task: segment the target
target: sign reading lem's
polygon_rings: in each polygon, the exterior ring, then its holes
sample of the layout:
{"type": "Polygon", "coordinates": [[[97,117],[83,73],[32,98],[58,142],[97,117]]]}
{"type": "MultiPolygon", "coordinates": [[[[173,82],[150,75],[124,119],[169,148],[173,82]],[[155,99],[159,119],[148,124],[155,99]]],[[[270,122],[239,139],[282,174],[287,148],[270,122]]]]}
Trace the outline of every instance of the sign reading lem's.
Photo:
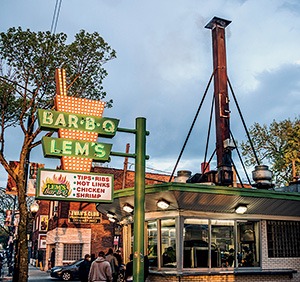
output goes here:
{"type": "Polygon", "coordinates": [[[45,157],[63,157],[61,156],[77,157],[93,159],[95,161],[108,161],[111,152],[112,144],[93,142],[88,142],[80,140],[76,140],[60,138],[44,137],[42,139],[43,152],[45,157]]]}
{"type": "Polygon", "coordinates": [[[39,199],[58,200],[69,201],[98,202],[112,202],[113,196],[113,175],[109,174],[83,173],[72,173],[58,170],[40,169],[38,173],[38,177],[36,193],[36,198],[39,199]]]}

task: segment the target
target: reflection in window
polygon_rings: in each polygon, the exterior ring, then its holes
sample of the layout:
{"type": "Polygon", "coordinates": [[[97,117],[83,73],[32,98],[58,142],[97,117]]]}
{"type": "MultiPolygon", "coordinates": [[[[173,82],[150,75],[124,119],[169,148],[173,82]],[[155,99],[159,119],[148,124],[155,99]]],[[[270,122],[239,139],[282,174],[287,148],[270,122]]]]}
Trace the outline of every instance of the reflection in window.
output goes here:
{"type": "Polygon", "coordinates": [[[258,222],[249,221],[237,222],[238,242],[238,251],[237,255],[238,261],[238,267],[250,267],[259,266],[259,241],[258,243],[259,237],[258,222]]]}
{"type": "Polygon", "coordinates": [[[211,223],[211,267],[234,267],[235,256],[234,245],[234,221],[230,220],[212,220],[211,223]]]}
{"type": "Polygon", "coordinates": [[[184,229],[183,233],[184,237],[184,245],[183,264],[185,268],[208,267],[208,255],[209,251],[208,244],[208,220],[192,219],[185,219],[184,224],[184,229]]]}
{"type": "Polygon", "coordinates": [[[148,250],[149,266],[156,266],[157,268],[157,233],[157,222],[155,221],[149,221],[147,231],[148,229],[148,250]]]}
{"type": "Polygon", "coordinates": [[[161,220],[161,234],[162,256],[162,267],[176,267],[176,244],[175,219],[164,219],[166,220],[161,220]]]}

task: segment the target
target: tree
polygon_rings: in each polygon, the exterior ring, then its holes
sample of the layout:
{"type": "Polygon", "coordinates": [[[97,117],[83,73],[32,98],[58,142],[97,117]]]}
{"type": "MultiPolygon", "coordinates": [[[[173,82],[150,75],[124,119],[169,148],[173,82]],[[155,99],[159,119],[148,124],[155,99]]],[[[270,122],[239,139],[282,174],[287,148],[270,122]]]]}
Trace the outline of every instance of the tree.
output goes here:
{"type": "MultiPolygon", "coordinates": [[[[1,61],[0,98],[0,162],[9,175],[15,180],[18,192],[18,207],[20,214],[20,219],[15,258],[15,268],[13,281],[18,282],[28,281],[28,263],[26,229],[28,218],[28,208],[26,202],[26,182],[28,157],[32,149],[40,144],[41,130],[35,127],[37,109],[50,109],[53,105],[53,98],[55,94],[55,69],[61,67],[65,68],[68,75],[67,85],[72,86],[68,90],[68,95],[84,98],[105,100],[106,94],[102,86],[102,81],[108,75],[102,65],[116,57],[116,53],[97,32],[89,33],[82,31],[75,35],[74,41],[68,44],[66,33],[52,34],[48,32],[33,32],[29,30],[24,30],[20,28],[11,28],[6,32],[0,33],[0,57],[1,61]],[[8,161],[5,157],[5,151],[13,148],[4,145],[6,129],[12,126],[17,126],[21,129],[23,142],[19,154],[20,169],[16,174],[10,167],[8,161]]],[[[106,105],[110,107],[113,101],[109,100],[106,105]]]]}
{"type": "MultiPolygon", "coordinates": [[[[297,171],[299,178],[300,164],[300,154],[299,150],[300,144],[300,121],[298,117],[293,120],[288,119],[278,122],[274,120],[269,126],[256,123],[250,127],[249,133],[259,162],[268,164],[273,172],[275,183],[278,185],[286,184],[293,180],[297,179],[297,171]]],[[[249,141],[241,143],[243,155],[246,156],[246,165],[251,166],[257,163],[249,141]]]]}

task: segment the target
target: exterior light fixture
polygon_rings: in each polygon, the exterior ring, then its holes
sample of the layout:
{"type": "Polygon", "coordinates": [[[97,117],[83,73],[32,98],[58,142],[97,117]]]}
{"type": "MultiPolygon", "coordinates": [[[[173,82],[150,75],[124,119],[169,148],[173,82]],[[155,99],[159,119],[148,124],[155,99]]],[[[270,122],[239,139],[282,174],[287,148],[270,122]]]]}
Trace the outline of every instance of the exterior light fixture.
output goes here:
{"type": "Polygon", "coordinates": [[[39,205],[35,200],[30,206],[30,212],[31,212],[34,217],[36,213],[37,213],[39,209],[39,205]]]}
{"type": "Polygon", "coordinates": [[[132,213],[134,209],[131,205],[127,204],[126,203],[123,207],[123,210],[128,213],[132,213]]]}
{"type": "Polygon", "coordinates": [[[114,222],[116,222],[116,218],[114,217],[109,217],[109,219],[108,217],[109,221],[114,222]]]}
{"type": "Polygon", "coordinates": [[[247,210],[247,206],[245,205],[239,205],[235,208],[235,212],[238,214],[244,214],[247,210]]]}
{"type": "Polygon", "coordinates": [[[163,199],[161,199],[157,202],[157,206],[162,209],[167,209],[170,205],[171,204],[167,201],[163,199]]]}
{"type": "Polygon", "coordinates": [[[108,211],[106,215],[107,215],[108,218],[112,218],[116,216],[115,215],[113,212],[108,211]]]}

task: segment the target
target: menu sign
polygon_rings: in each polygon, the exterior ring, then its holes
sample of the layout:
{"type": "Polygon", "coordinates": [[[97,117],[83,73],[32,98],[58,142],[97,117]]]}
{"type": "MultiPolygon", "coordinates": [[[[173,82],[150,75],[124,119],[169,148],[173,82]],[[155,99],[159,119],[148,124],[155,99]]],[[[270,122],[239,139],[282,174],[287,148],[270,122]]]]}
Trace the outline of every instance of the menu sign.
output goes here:
{"type": "Polygon", "coordinates": [[[69,201],[96,202],[112,202],[113,196],[113,175],[109,174],[87,173],[67,172],[59,170],[40,169],[38,175],[38,182],[36,193],[36,198],[39,199],[58,200],[69,201]]]}

